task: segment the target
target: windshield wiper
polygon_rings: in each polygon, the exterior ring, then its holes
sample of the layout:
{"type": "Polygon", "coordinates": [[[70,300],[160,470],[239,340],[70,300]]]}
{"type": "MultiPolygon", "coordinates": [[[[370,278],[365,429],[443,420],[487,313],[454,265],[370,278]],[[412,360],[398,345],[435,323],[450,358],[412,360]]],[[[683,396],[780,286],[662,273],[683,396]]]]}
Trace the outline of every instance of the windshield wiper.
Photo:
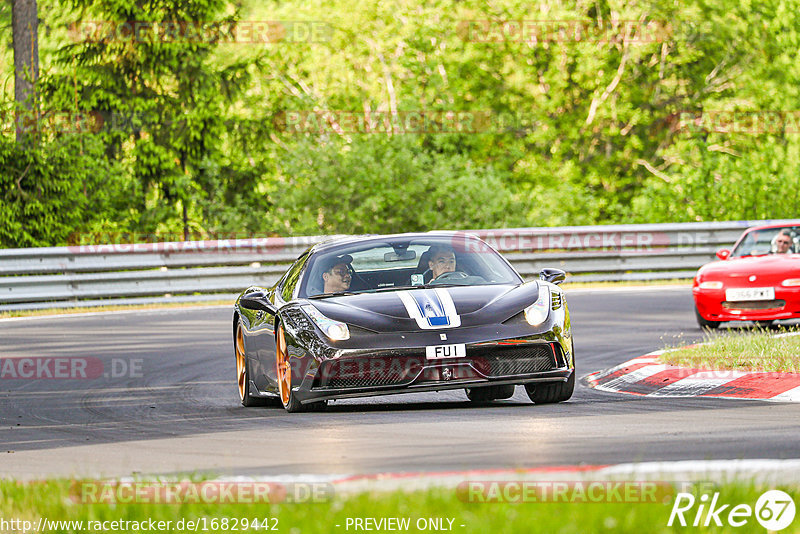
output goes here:
{"type": "Polygon", "coordinates": [[[346,296],[358,294],[360,292],[343,291],[339,292],[335,292],[325,293],[313,295],[306,298],[312,299],[325,298],[329,297],[342,296],[346,296]]]}
{"type": "Polygon", "coordinates": [[[340,296],[346,296],[360,294],[387,292],[402,290],[425,289],[431,289],[449,287],[463,287],[465,284],[445,283],[432,284],[417,285],[391,286],[374,289],[369,289],[355,292],[347,291],[327,293],[313,295],[306,298],[311,299],[316,299],[340,296]]]}
{"type": "Polygon", "coordinates": [[[464,284],[442,283],[437,284],[408,285],[400,286],[392,286],[379,288],[372,291],[377,292],[384,292],[401,290],[424,289],[428,289],[444,287],[450,287],[461,286],[464,284]]]}

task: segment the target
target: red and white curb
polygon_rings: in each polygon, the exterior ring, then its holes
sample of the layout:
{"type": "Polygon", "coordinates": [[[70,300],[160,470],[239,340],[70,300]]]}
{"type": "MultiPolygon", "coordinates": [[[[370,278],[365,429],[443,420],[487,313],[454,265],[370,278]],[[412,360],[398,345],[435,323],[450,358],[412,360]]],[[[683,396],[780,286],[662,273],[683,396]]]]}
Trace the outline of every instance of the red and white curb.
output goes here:
{"type": "Polygon", "coordinates": [[[657,351],[633,359],[610,369],[586,375],[585,380],[588,386],[603,391],[625,393],[653,397],[706,397],[754,399],[784,402],[800,402],[800,373],[776,372],[716,371],[675,366],[659,363],[658,356],[664,351],[657,351]]]}

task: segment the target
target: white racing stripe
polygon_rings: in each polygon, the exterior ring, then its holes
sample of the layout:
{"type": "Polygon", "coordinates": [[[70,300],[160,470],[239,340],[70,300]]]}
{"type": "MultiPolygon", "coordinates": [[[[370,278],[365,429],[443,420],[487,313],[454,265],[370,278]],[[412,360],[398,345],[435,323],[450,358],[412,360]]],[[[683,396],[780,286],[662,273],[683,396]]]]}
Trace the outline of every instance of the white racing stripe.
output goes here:
{"type": "Polygon", "coordinates": [[[427,330],[459,327],[461,324],[460,317],[457,312],[452,298],[447,290],[442,288],[434,289],[421,289],[402,291],[396,293],[403,303],[410,318],[415,320],[420,329],[427,330]]]}

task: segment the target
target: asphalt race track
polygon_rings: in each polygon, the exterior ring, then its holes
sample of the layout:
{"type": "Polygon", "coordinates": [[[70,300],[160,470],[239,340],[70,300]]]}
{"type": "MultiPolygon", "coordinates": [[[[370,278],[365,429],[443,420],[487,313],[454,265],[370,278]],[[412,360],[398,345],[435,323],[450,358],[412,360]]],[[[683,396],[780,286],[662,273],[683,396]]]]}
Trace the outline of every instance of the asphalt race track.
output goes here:
{"type": "MultiPolygon", "coordinates": [[[[591,391],[580,383],[571,401],[560,405],[534,406],[520,387],[513,398],[487,407],[470,406],[463,391],[336,401],[326,413],[288,414],[281,408],[243,408],[238,403],[231,335],[231,309],[218,307],[0,321],[0,358],[29,357],[85,357],[100,377],[92,379],[0,379],[0,472],[1,476],[30,479],[45,476],[116,476],[200,472],[224,475],[351,475],[392,471],[415,472],[617,463],[638,461],[761,458],[800,458],[800,405],[718,399],[658,399],[591,391]]],[[[697,340],[702,335],[694,321],[690,289],[684,288],[617,291],[568,290],[576,347],[579,378],[664,346],[697,340]]]]}

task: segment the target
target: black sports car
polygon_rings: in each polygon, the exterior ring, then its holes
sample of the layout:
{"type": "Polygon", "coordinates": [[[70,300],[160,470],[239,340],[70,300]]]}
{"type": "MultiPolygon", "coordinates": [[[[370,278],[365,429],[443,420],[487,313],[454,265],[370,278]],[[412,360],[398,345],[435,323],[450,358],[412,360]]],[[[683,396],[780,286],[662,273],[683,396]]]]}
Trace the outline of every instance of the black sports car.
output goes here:
{"type": "Polygon", "coordinates": [[[232,318],[239,393],[243,406],[280,402],[289,413],[321,407],[330,399],[464,388],[470,401],[481,402],[511,398],[515,385],[523,385],[534,404],[560,402],[571,398],[575,384],[574,355],[569,314],[563,292],[556,284],[565,278],[564,271],[544,268],[538,281],[525,282],[502,256],[479,238],[463,233],[440,232],[345,238],[317,244],[302,254],[272,288],[250,287],[238,297],[232,318]]]}

